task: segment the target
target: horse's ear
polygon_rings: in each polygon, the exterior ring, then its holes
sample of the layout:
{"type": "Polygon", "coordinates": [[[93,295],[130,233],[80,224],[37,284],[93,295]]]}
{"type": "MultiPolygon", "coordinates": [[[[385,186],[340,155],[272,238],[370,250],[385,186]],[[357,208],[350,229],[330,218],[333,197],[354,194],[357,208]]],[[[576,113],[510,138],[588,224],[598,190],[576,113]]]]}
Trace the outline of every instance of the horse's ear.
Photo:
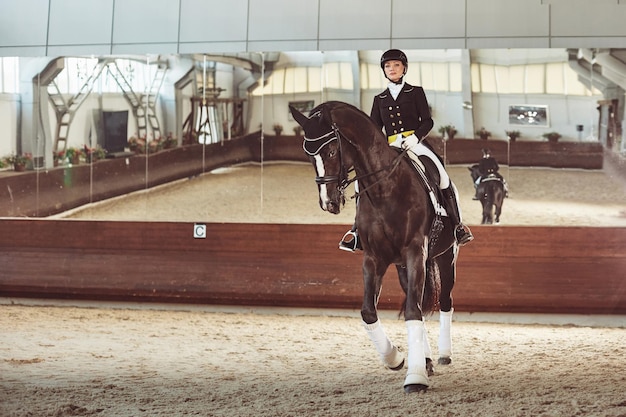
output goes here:
{"type": "Polygon", "coordinates": [[[289,108],[292,115],[296,121],[300,126],[304,127],[305,123],[309,120],[307,117],[294,107],[290,105],[289,108]]]}

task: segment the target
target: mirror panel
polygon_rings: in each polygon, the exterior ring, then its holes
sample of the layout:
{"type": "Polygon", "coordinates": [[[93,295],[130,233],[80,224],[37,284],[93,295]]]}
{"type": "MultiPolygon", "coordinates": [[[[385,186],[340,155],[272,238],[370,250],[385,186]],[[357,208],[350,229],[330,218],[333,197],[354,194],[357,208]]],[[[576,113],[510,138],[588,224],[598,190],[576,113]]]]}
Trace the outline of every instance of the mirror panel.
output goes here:
{"type": "MultiPolygon", "coordinates": [[[[315,51],[302,52],[177,55],[118,57],[2,58],[2,90],[0,97],[3,138],[0,147],[2,156],[31,154],[26,172],[15,171],[12,165],[2,168],[2,216],[79,218],[92,220],[285,222],[274,203],[285,199],[309,201],[295,222],[350,223],[355,210],[350,199],[346,205],[344,217],[332,218],[319,211],[312,169],[303,154],[285,159],[284,153],[298,151],[300,131],[287,110],[290,103],[306,111],[327,100],[347,101],[369,113],[374,95],[387,87],[378,61],[382,51],[315,51]],[[228,207],[246,200],[246,214],[238,217],[228,207]],[[157,212],[157,203],[165,198],[168,209],[157,212]],[[273,163],[282,159],[297,160],[283,167],[273,163]],[[279,178],[292,179],[288,187],[275,179],[275,170],[279,178]],[[179,203],[188,194],[195,203],[179,203]],[[288,190],[297,178],[305,183],[288,190]],[[258,164],[237,166],[241,162],[253,160],[258,164]],[[222,180],[228,191],[220,189],[222,180]]],[[[594,61],[586,59],[585,51],[547,50],[415,50],[407,51],[410,66],[405,81],[425,88],[435,123],[428,140],[447,162],[450,174],[461,192],[461,205],[469,225],[479,222],[480,203],[472,201],[468,166],[479,161],[484,147],[490,147],[513,193],[526,188],[524,167],[568,168],[570,163],[593,170],[598,146],[620,147],[623,112],[623,89],[602,75],[594,61]],[[556,145],[547,142],[550,131],[562,135],[556,145]],[[479,138],[481,128],[488,133],[485,140],[479,138]],[[561,151],[580,146],[579,153],[561,151]]],[[[557,189],[551,197],[563,204],[577,199],[557,189]]],[[[616,204],[623,204],[623,195],[618,196],[616,204]]]]}

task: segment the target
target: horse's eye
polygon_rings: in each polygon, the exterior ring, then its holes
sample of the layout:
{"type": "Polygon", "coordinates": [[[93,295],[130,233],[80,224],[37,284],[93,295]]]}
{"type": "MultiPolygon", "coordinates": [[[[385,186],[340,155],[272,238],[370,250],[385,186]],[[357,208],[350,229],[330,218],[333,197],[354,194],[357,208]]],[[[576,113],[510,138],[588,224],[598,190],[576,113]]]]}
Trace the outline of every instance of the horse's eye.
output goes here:
{"type": "Polygon", "coordinates": [[[336,149],[331,149],[329,152],[329,157],[333,157],[335,156],[337,152],[336,149]]]}

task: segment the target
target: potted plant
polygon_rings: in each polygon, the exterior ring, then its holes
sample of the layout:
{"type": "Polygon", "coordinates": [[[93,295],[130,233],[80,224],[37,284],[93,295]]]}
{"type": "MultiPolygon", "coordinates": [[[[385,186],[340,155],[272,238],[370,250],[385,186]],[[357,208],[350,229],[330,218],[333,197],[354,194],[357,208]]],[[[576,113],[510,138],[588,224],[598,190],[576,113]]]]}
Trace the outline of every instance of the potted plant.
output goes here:
{"type": "Polygon", "coordinates": [[[484,127],[481,127],[481,129],[477,131],[476,132],[480,139],[485,140],[489,139],[490,135],[491,137],[491,132],[486,130],[484,127]]]}
{"type": "Polygon", "coordinates": [[[136,136],[131,136],[128,140],[128,144],[130,151],[131,151],[137,154],[145,154],[146,146],[146,139],[144,138],[139,138],[136,136]]]}
{"type": "Polygon", "coordinates": [[[32,161],[32,154],[28,153],[24,153],[20,154],[12,154],[4,158],[6,165],[12,165],[15,171],[20,172],[25,170],[29,162],[32,161]]]}
{"type": "Polygon", "coordinates": [[[80,148],[70,147],[65,150],[65,156],[71,164],[75,165],[79,164],[80,160],[81,155],[82,156],[83,152],[80,148]]]}
{"type": "Polygon", "coordinates": [[[302,135],[302,132],[303,128],[302,127],[298,125],[293,128],[293,130],[296,136],[298,136],[298,137],[302,135]]]}
{"type": "Polygon", "coordinates": [[[520,131],[514,130],[510,131],[505,131],[505,133],[511,142],[517,141],[516,140],[517,138],[521,136],[521,135],[520,131]]]}
{"type": "Polygon", "coordinates": [[[84,148],[84,153],[86,157],[87,162],[95,162],[102,159],[105,159],[107,151],[103,148],[98,145],[94,148],[90,148],[86,144],[84,148]]]}
{"type": "Polygon", "coordinates": [[[544,138],[548,139],[548,141],[552,143],[556,143],[561,137],[561,134],[557,133],[559,132],[549,132],[542,135],[544,138]]]}
{"type": "Polygon", "coordinates": [[[446,126],[441,126],[438,131],[442,136],[442,138],[446,136],[447,136],[449,140],[452,140],[458,132],[454,126],[452,125],[444,125],[446,126]]]}
{"type": "Polygon", "coordinates": [[[168,149],[175,148],[178,144],[178,140],[174,137],[172,133],[170,132],[164,140],[163,138],[163,149],[168,149]]]}
{"type": "Polygon", "coordinates": [[[53,164],[55,167],[61,165],[62,163],[65,159],[65,151],[55,151],[57,152],[53,152],[53,164]]]}
{"type": "Polygon", "coordinates": [[[276,136],[280,136],[283,130],[283,126],[282,125],[277,123],[273,125],[273,129],[275,133],[276,136]]]}

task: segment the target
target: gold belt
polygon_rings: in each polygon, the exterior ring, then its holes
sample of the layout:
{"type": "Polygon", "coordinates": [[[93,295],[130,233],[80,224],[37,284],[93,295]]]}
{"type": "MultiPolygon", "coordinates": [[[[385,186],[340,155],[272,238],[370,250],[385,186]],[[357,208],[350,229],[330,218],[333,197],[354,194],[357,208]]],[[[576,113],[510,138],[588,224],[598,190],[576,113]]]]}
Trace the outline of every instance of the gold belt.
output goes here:
{"type": "Polygon", "coordinates": [[[401,132],[401,133],[393,135],[388,136],[388,143],[393,143],[396,139],[398,135],[401,135],[406,138],[407,137],[415,133],[414,129],[409,131],[401,132]]]}

